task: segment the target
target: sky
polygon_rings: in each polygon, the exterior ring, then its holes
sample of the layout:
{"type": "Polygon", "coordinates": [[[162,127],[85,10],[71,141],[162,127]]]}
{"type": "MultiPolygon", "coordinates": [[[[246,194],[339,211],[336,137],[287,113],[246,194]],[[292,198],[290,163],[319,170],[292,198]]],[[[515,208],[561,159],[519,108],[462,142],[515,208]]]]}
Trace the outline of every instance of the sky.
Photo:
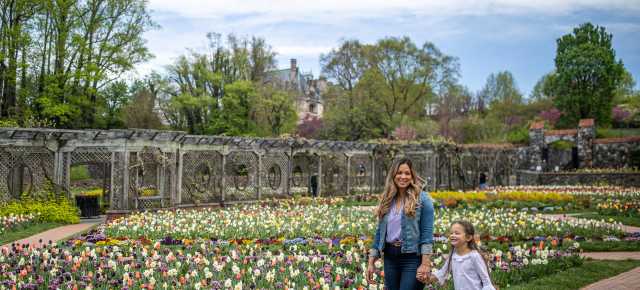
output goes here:
{"type": "Polygon", "coordinates": [[[278,68],[288,68],[290,59],[295,58],[302,71],[311,72],[317,77],[321,72],[319,57],[335,48],[345,39],[356,39],[364,43],[373,43],[382,38],[408,36],[419,46],[430,41],[445,54],[456,57],[460,66],[461,78],[460,82],[474,92],[480,91],[490,74],[506,70],[513,74],[521,93],[528,95],[537,81],[545,74],[553,70],[557,38],[572,31],[574,27],[586,22],[605,27],[613,36],[613,46],[617,56],[636,79],[640,83],[640,0],[540,0],[536,1],[482,0],[415,1],[411,0],[329,0],[322,1],[242,0],[149,0],[152,18],[161,27],[144,33],[148,46],[155,57],[147,63],[138,65],[137,74],[143,75],[153,70],[161,72],[179,56],[191,50],[205,51],[208,31],[226,35],[230,33],[246,37],[256,36],[264,38],[277,54],[278,68]]]}

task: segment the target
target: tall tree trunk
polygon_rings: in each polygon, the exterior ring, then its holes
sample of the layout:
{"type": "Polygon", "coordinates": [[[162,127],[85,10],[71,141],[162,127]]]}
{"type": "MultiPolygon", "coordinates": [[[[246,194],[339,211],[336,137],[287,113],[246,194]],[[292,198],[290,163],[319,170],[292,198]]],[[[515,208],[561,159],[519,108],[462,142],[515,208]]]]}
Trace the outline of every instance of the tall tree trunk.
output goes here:
{"type": "Polygon", "coordinates": [[[7,27],[8,35],[6,39],[8,42],[8,48],[7,52],[8,60],[8,64],[3,74],[4,82],[2,98],[3,100],[2,105],[0,108],[0,116],[6,118],[11,117],[15,110],[16,102],[17,80],[17,66],[18,62],[17,59],[19,50],[18,45],[20,41],[21,33],[20,16],[15,5],[15,1],[12,1],[10,5],[13,6],[9,14],[9,27],[7,27]]]}

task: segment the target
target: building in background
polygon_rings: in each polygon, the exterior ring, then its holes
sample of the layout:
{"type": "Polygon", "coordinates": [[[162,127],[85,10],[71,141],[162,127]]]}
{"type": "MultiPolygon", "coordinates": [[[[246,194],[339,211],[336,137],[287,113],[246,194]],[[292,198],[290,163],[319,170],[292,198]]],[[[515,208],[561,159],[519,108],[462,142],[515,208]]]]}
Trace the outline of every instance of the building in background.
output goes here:
{"type": "Polygon", "coordinates": [[[264,83],[271,83],[278,88],[292,92],[295,96],[295,104],[299,123],[307,116],[314,116],[322,119],[323,111],[323,103],[322,94],[326,91],[327,85],[327,81],[322,77],[315,79],[311,73],[302,73],[300,69],[297,65],[297,59],[291,59],[289,68],[285,69],[272,71],[268,72],[264,83]]]}

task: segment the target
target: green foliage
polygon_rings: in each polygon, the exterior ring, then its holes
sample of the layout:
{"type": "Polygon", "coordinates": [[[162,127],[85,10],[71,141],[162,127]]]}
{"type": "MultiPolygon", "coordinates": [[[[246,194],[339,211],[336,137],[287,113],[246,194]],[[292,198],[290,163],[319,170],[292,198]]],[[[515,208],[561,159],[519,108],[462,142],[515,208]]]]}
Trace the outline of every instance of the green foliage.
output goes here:
{"type": "Polygon", "coordinates": [[[560,118],[559,126],[575,127],[580,119],[587,118],[595,118],[597,123],[601,126],[605,126],[611,122],[612,101],[625,72],[624,66],[620,60],[616,60],[615,52],[612,47],[612,35],[606,32],[604,27],[595,26],[590,23],[585,23],[574,29],[573,33],[562,36],[557,42],[557,52],[555,60],[556,73],[550,79],[555,97],[554,101],[557,108],[566,113],[560,118]]]}
{"type": "Polygon", "coordinates": [[[640,129],[621,129],[601,128],[597,128],[596,133],[596,137],[599,138],[616,138],[634,136],[640,136],[640,129]]]}
{"type": "Polygon", "coordinates": [[[550,289],[559,290],[578,290],[585,286],[603,279],[615,276],[619,274],[630,270],[636,267],[640,266],[640,261],[626,260],[628,261],[599,261],[587,260],[582,265],[564,270],[555,274],[539,278],[523,284],[514,285],[504,289],[513,290],[546,290],[550,289]]]}
{"type": "Polygon", "coordinates": [[[109,91],[109,85],[121,75],[133,69],[135,65],[148,60],[151,56],[142,37],[145,32],[156,27],[147,8],[147,2],[142,0],[113,0],[106,3],[91,1],[45,1],[26,0],[13,1],[11,5],[0,5],[4,25],[0,26],[0,48],[3,66],[8,66],[0,76],[0,83],[4,83],[2,105],[0,109],[0,117],[18,117],[24,127],[48,125],[63,128],[105,128],[122,127],[121,117],[117,113],[118,101],[105,96],[105,91],[109,91]],[[46,121],[35,125],[22,123],[31,118],[46,121]]]}
{"type": "Polygon", "coordinates": [[[284,133],[293,132],[298,119],[294,104],[294,95],[285,91],[276,89],[269,86],[260,86],[258,90],[256,103],[251,105],[256,112],[255,120],[257,124],[257,134],[260,136],[279,136],[284,133]]]}
{"type": "Polygon", "coordinates": [[[507,272],[499,271],[494,271],[492,274],[492,279],[493,283],[503,287],[525,283],[569,269],[581,266],[584,260],[577,255],[573,256],[565,257],[558,259],[550,259],[548,264],[529,265],[526,267],[513,269],[507,272]]]}
{"type": "Polygon", "coordinates": [[[133,101],[124,108],[124,122],[128,128],[160,129],[162,125],[160,120],[154,109],[155,105],[155,97],[149,92],[144,90],[137,93],[134,97],[133,101]]]}
{"type": "Polygon", "coordinates": [[[518,144],[528,144],[529,140],[529,131],[527,126],[523,126],[511,131],[507,134],[507,141],[511,143],[518,144]]]}
{"type": "Polygon", "coordinates": [[[67,198],[62,197],[46,200],[39,200],[28,198],[24,198],[20,201],[13,201],[1,206],[0,209],[0,216],[12,214],[32,214],[39,213],[38,222],[56,222],[69,224],[78,223],[79,221],[79,211],[67,198]]]}
{"type": "Polygon", "coordinates": [[[472,114],[465,119],[460,119],[459,123],[454,124],[454,128],[460,128],[456,130],[461,130],[462,134],[462,141],[465,143],[492,142],[503,142],[502,133],[505,125],[494,117],[489,116],[484,118],[479,114],[472,114]]]}
{"type": "Polygon", "coordinates": [[[222,134],[232,136],[255,136],[256,129],[255,116],[255,112],[253,108],[257,98],[257,94],[255,88],[251,82],[247,81],[238,81],[225,86],[225,94],[222,100],[222,108],[219,115],[211,127],[214,134],[222,134]]]}
{"type": "Polygon", "coordinates": [[[10,119],[3,119],[1,120],[0,121],[0,128],[9,128],[13,127],[15,128],[20,127],[16,120],[10,119]]]}
{"type": "Polygon", "coordinates": [[[71,167],[70,178],[71,181],[76,181],[90,179],[91,177],[89,173],[87,165],[77,165],[71,167]]]}
{"type": "MultiPolygon", "coordinates": [[[[357,140],[389,137],[395,128],[405,125],[417,128],[416,124],[425,121],[425,105],[434,101],[438,84],[443,83],[455,83],[458,72],[456,59],[441,53],[432,43],[427,42],[418,47],[409,37],[396,38],[390,37],[379,40],[374,44],[361,44],[357,41],[344,41],[340,47],[321,57],[323,72],[336,81],[336,85],[325,95],[325,130],[322,137],[343,140],[357,140]]],[[[424,137],[432,132],[423,132],[424,137]]],[[[426,131],[431,131],[428,125],[426,131]]]]}
{"type": "Polygon", "coordinates": [[[575,148],[575,143],[569,141],[563,140],[558,140],[549,144],[550,147],[556,150],[562,150],[560,151],[567,150],[571,150],[574,146],[575,148]]]}

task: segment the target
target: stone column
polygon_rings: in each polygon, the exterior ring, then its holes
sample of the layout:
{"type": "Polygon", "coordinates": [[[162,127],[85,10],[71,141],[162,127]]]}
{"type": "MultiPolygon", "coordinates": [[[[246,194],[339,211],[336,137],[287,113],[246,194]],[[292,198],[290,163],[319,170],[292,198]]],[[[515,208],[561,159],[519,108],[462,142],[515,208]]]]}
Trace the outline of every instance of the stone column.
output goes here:
{"type": "Polygon", "coordinates": [[[587,168],[592,167],[593,161],[593,140],[595,137],[595,130],[594,119],[582,119],[579,123],[576,143],[578,151],[579,168],[587,168]]]}
{"type": "Polygon", "coordinates": [[[532,170],[542,169],[543,166],[542,161],[542,152],[545,145],[544,136],[544,121],[539,121],[531,124],[529,131],[529,138],[530,156],[529,160],[531,164],[532,170]]]}

